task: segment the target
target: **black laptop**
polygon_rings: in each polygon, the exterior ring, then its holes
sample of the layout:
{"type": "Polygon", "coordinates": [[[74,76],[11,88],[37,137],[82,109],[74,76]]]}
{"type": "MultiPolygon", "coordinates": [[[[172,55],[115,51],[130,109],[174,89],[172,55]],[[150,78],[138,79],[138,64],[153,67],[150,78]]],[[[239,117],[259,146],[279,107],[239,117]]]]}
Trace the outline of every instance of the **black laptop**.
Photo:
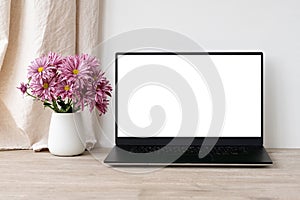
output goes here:
{"type": "Polygon", "coordinates": [[[115,129],[115,141],[116,145],[103,162],[113,166],[178,165],[212,165],[229,166],[233,165],[242,166],[265,166],[272,165],[272,161],[263,146],[264,122],[264,82],[263,52],[118,52],[115,58],[115,90],[114,103],[116,124],[115,129]]]}

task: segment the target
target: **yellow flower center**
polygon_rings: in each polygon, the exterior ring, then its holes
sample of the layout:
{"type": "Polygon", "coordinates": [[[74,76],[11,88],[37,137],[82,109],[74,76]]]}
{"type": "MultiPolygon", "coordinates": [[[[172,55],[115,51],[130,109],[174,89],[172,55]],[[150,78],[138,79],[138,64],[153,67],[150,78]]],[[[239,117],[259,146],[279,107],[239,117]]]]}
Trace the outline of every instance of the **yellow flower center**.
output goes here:
{"type": "Polygon", "coordinates": [[[79,72],[79,70],[78,69],[74,69],[73,72],[73,74],[77,75],[79,72]]]}
{"type": "Polygon", "coordinates": [[[64,90],[66,91],[70,90],[70,86],[69,85],[65,85],[64,90]]]}
{"type": "Polygon", "coordinates": [[[49,84],[48,83],[44,83],[43,86],[44,89],[48,89],[49,88],[49,84]]]}
{"type": "Polygon", "coordinates": [[[38,68],[38,72],[42,72],[44,68],[44,66],[43,68],[42,66],[38,68]]]}

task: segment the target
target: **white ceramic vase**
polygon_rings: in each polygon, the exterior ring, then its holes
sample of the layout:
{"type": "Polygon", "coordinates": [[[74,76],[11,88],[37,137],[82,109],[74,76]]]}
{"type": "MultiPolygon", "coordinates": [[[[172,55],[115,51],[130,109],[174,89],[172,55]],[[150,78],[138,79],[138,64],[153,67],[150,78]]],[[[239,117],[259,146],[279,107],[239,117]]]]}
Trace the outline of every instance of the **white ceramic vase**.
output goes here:
{"type": "Polygon", "coordinates": [[[57,113],[53,112],[52,114],[49,131],[48,142],[48,148],[51,154],[58,156],[73,156],[82,154],[85,151],[86,143],[81,112],[73,113],[57,113]]]}

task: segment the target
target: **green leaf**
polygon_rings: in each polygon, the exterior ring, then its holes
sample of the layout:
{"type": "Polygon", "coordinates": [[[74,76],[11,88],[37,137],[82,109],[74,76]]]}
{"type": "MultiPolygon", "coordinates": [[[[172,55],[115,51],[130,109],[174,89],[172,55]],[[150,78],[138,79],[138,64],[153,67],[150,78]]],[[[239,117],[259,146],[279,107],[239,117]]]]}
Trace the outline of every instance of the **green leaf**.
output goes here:
{"type": "Polygon", "coordinates": [[[66,105],[64,102],[65,101],[57,101],[58,105],[61,106],[62,109],[65,110],[67,106],[66,105]]]}
{"type": "Polygon", "coordinates": [[[52,105],[52,104],[48,102],[44,102],[43,104],[44,106],[48,106],[48,107],[52,105]]]}

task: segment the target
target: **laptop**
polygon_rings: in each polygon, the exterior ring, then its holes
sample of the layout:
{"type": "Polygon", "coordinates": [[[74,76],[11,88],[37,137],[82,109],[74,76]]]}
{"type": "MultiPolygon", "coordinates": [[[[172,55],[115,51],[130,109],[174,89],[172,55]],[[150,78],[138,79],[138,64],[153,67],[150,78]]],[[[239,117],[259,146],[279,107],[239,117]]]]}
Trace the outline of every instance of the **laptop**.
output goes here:
{"type": "Polygon", "coordinates": [[[113,166],[140,166],[159,165],[166,166],[170,165],[187,166],[267,166],[272,165],[272,161],[263,145],[264,123],[264,79],[263,52],[117,52],[115,56],[115,95],[113,104],[115,109],[115,145],[103,162],[113,166]]]}

